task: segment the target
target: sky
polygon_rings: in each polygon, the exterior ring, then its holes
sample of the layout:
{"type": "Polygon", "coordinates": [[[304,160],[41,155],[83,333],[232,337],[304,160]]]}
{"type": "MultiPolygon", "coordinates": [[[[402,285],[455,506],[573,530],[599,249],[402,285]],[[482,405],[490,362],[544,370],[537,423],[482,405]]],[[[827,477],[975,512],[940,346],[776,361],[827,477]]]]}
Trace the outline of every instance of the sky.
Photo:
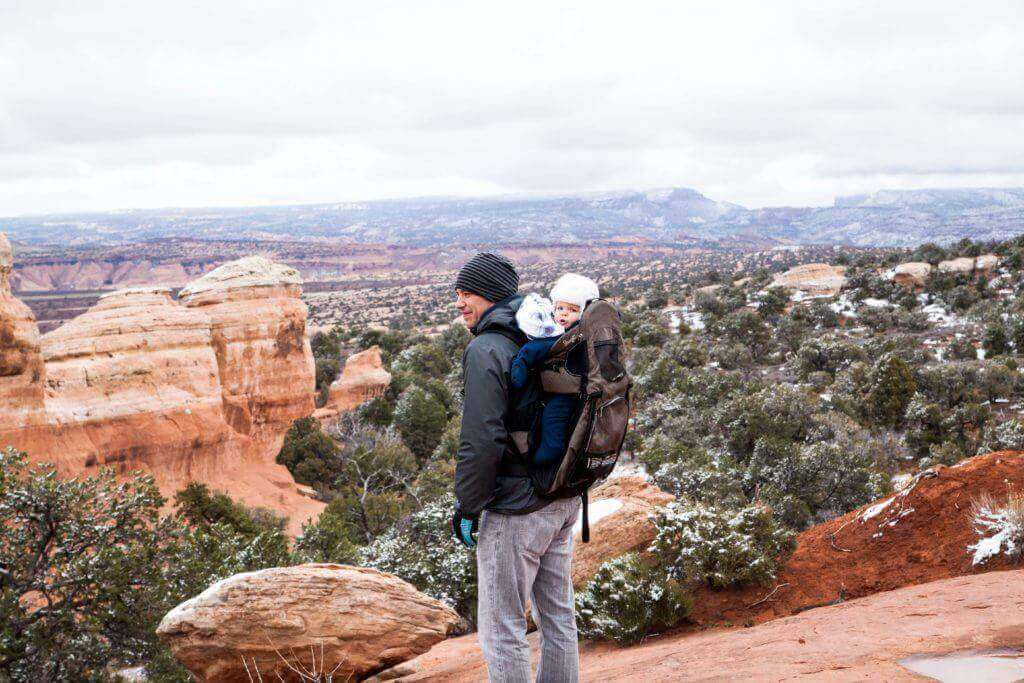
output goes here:
{"type": "Polygon", "coordinates": [[[346,201],[437,195],[553,194],[678,186],[751,207],[830,204],[835,196],[887,188],[1024,186],[1024,1],[851,1],[577,2],[391,2],[215,0],[192,1],[0,0],[0,216],[177,206],[223,206],[346,201]]]}

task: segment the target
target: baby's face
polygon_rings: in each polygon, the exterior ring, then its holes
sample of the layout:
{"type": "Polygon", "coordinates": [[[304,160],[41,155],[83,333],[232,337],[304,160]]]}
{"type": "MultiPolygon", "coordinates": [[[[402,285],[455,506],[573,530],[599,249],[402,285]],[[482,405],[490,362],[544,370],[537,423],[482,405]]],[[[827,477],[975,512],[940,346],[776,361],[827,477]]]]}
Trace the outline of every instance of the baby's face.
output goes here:
{"type": "Polygon", "coordinates": [[[554,301],[554,321],[564,328],[568,327],[579,320],[581,312],[580,307],[570,303],[561,301],[554,301]]]}

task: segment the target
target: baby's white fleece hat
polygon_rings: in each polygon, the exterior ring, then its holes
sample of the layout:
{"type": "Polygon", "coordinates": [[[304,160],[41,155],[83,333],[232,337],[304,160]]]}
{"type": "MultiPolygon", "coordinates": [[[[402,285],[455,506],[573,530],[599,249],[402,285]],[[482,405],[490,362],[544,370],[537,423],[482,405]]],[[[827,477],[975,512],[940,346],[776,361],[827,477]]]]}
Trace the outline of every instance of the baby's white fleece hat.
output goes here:
{"type": "Polygon", "coordinates": [[[553,316],[554,308],[551,301],[536,293],[528,293],[522,302],[516,314],[517,323],[521,331],[531,339],[546,338],[561,335],[565,330],[555,322],[553,316]]]}
{"type": "Polygon", "coordinates": [[[599,298],[599,292],[598,285],[591,279],[575,273],[566,273],[557,280],[550,293],[550,297],[553,302],[562,301],[579,306],[581,310],[593,299],[599,298]]]}

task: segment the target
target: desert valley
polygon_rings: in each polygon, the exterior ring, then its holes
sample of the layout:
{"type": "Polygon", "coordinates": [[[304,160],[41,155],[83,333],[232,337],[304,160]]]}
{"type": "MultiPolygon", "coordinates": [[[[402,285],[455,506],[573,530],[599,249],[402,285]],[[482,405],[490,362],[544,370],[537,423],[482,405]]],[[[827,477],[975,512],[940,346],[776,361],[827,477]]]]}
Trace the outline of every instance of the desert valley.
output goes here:
{"type": "MultiPolygon", "coordinates": [[[[470,335],[451,309],[453,272],[484,243],[368,242],[321,236],[198,239],[160,237],[93,247],[0,237],[0,438],[5,446],[0,493],[0,603],[12,628],[0,635],[0,675],[16,680],[85,679],[245,681],[279,675],[286,680],[479,680],[485,675],[475,638],[476,575],[473,555],[451,541],[447,520],[461,411],[461,353],[470,335]]],[[[584,243],[503,242],[492,246],[520,264],[524,291],[543,291],[564,270],[587,272],[621,311],[635,393],[631,429],[618,470],[591,494],[592,542],[577,544],[574,568],[585,680],[726,680],[817,675],[850,680],[910,680],[978,649],[983,667],[1014,666],[1000,654],[1024,645],[1022,579],[1024,455],[1024,307],[1024,239],[879,246],[639,234],[631,228],[584,243]]]]}

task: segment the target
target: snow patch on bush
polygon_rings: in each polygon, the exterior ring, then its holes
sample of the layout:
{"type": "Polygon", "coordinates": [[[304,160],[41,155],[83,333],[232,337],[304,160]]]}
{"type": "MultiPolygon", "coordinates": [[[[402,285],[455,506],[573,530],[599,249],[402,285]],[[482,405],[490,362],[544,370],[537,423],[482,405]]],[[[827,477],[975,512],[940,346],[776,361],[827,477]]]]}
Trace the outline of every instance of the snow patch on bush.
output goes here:
{"type": "Polygon", "coordinates": [[[975,543],[968,546],[968,551],[973,551],[972,565],[977,566],[1000,554],[1004,554],[1012,559],[1019,559],[1024,551],[1024,494],[1011,494],[1004,503],[999,504],[990,496],[984,496],[975,503],[972,510],[975,530],[981,538],[975,543]]]}

